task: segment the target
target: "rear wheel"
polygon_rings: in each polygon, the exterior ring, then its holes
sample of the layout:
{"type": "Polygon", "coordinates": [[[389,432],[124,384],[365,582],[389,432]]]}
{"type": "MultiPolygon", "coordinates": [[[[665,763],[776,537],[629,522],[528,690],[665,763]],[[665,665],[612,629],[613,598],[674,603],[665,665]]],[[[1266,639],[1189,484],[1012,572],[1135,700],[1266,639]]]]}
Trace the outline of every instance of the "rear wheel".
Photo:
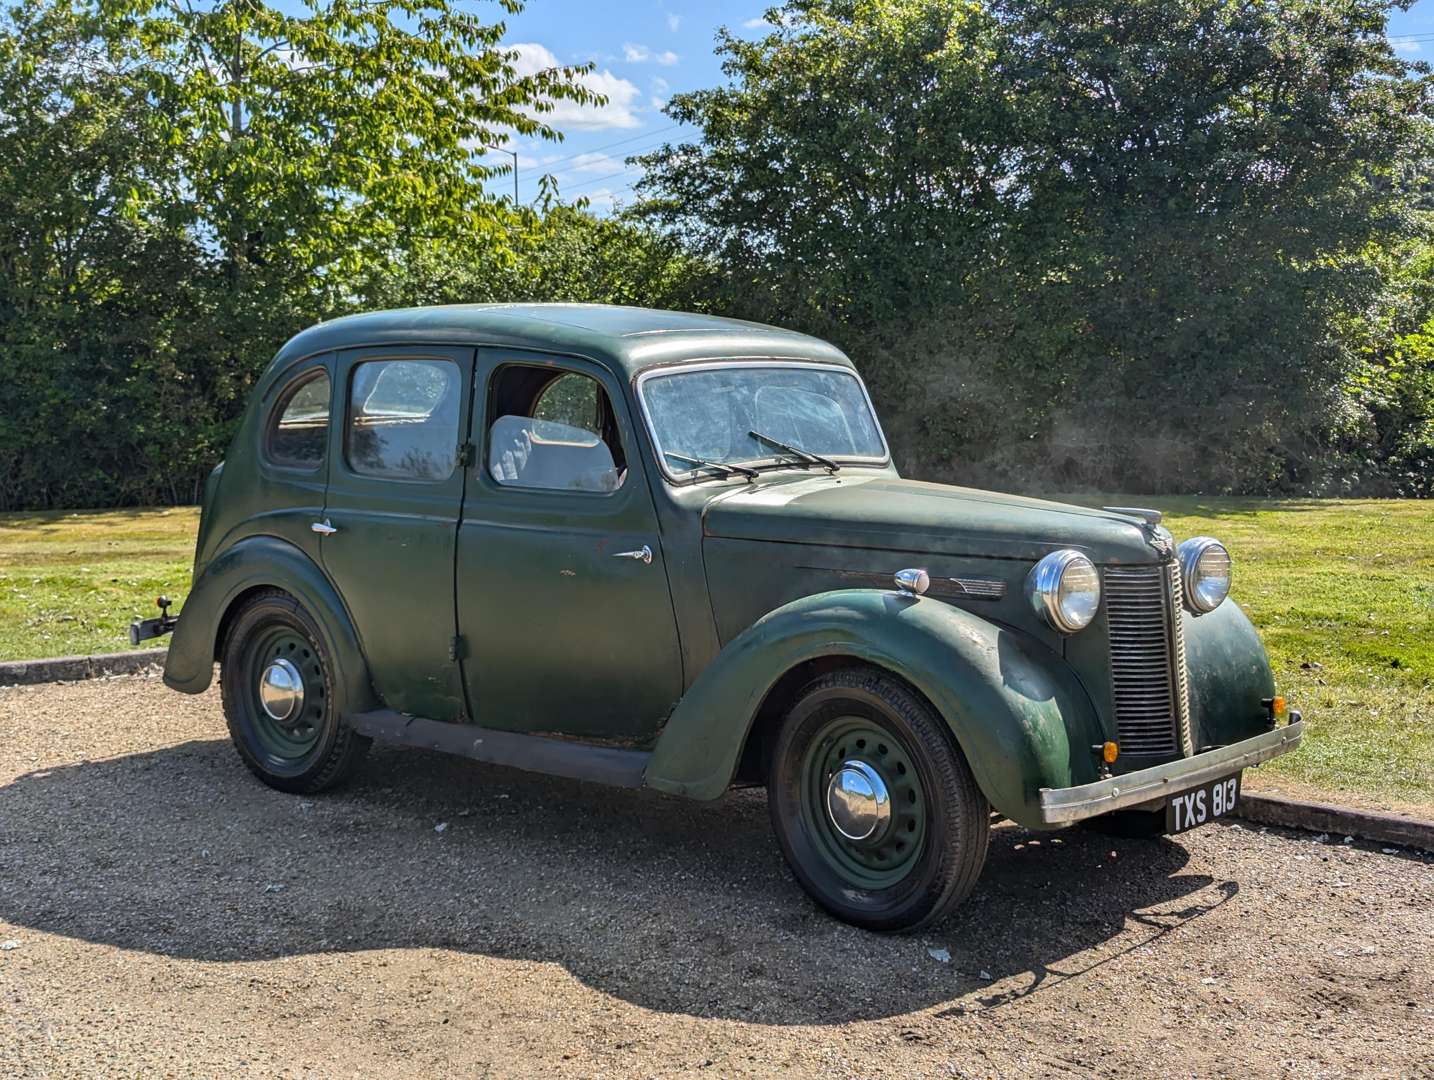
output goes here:
{"type": "Polygon", "coordinates": [[[942,720],[902,682],[875,669],[855,668],[830,673],[807,686],[781,725],[771,750],[768,783],[769,807],[777,838],[796,877],[818,903],[843,920],[874,930],[908,930],[942,918],[969,894],[985,862],[989,830],[989,809],[960,750],[942,720]]]}
{"type": "Polygon", "coordinates": [[[346,780],[361,761],[371,742],[341,722],[341,702],[336,700],[333,666],[315,621],[291,595],[272,589],[247,600],[233,618],[224,644],[221,673],[223,706],[231,737],[242,760],[264,783],[287,792],[314,793],[346,780]]]}

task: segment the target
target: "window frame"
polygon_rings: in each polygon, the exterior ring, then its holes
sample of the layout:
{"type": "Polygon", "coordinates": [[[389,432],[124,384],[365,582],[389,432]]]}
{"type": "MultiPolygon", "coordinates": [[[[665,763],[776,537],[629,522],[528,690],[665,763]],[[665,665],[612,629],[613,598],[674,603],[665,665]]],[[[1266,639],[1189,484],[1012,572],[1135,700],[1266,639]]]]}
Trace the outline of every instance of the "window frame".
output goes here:
{"type": "MultiPolygon", "coordinates": [[[[623,439],[622,424],[618,419],[610,388],[598,375],[563,361],[573,359],[562,355],[534,353],[534,360],[503,358],[488,372],[483,389],[483,427],[478,448],[478,468],[484,484],[499,492],[517,492],[547,496],[609,499],[626,494],[630,487],[633,468],[632,450],[623,439]],[[608,412],[613,418],[614,435],[619,441],[623,454],[624,466],[619,484],[610,491],[601,491],[533,486],[499,481],[492,475],[489,456],[491,451],[493,426],[500,417],[494,413],[495,399],[495,384],[506,368],[518,367],[557,372],[534,396],[528,406],[530,419],[539,419],[531,416],[531,411],[558,380],[571,373],[590,379],[606,399],[608,412]]],[[[598,434],[599,441],[606,442],[602,435],[598,434]]]]}
{"type": "Polygon", "coordinates": [[[334,381],[326,365],[319,364],[304,369],[284,382],[274,397],[274,404],[269,408],[260,442],[261,458],[267,466],[292,473],[311,474],[319,472],[327,466],[334,414],[334,381]],[[319,459],[311,465],[298,463],[278,456],[273,452],[273,438],[284,412],[303,386],[321,378],[328,382],[329,406],[319,459]]]}
{"type": "Polygon", "coordinates": [[[432,486],[448,483],[461,469],[458,450],[462,443],[465,424],[464,415],[464,375],[462,365],[450,357],[422,355],[376,355],[371,357],[356,359],[348,364],[343,427],[339,435],[339,456],[345,470],[352,477],[369,482],[432,486]],[[454,390],[458,402],[453,444],[453,458],[448,472],[442,476],[428,478],[396,476],[373,472],[356,467],[350,455],[350,434],[354,416],[354,386],[357,374],[367,364],[398,364],[402,363],[446,364],[455,370],[454,390]]]}
{"type": "MultiPolygon", "coordinates": [[[[822,361],[775,357],[771,358],[735,357],[698,360],[656,365],[639,372],[634,381],[638,408],[661,475],[673,486],[684,486],[718,478],[716,473],[697,466],[679,473],[670,470],[645,397],[645,384],[651,379],[698,371],[731,368],[803,368],[844,374],[852,378],[860,389],[884,452],[881,457],[850,455],[828,455],[838,462],[873,468],[887,467],[891,462],[890,446],[865,382],[854,368],[822,361]]],[[[751,459],[740,463],[757,470],[802,467],[791,458],[774,454],[766,457],[751,459]]]]}

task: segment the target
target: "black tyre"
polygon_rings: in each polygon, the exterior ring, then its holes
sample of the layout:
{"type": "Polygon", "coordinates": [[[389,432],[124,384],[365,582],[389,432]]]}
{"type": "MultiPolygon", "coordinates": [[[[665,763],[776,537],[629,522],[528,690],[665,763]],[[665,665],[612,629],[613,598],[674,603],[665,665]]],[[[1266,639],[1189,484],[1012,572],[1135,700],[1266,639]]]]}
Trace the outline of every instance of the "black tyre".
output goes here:
{"type": "Polygon", "coordinates": [[[314,793],[330,787],[352,775],[372,741],[353,732],[341,719],[342,702],[337,699],[333,665],[315,620],[291,595],[272,589],[245,601],[232,620],[223,646],[221,676],[223,706],[231,738],[241,758],[253,773],[272,788],[293,793],[314,793]]]}
{"type": "Polygon", "coordinates": [[[989,807],[951,733],[940,717],[902,682],[873,668],[849,668],[825,675],[807,686],[783,721],[769,751],[768,806],[780,846],[797,879],[819,904],[844,921],[878,931],[910,930],[930,923],[949,913],[971,892],[985,862],[989,832],[989,807]]]}

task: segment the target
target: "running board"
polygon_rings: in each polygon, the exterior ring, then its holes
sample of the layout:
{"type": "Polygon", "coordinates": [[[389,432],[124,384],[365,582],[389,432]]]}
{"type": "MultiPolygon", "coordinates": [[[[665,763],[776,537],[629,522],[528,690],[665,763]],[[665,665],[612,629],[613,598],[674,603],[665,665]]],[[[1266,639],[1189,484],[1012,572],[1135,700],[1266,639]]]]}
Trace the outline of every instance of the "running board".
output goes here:
{"type": "Polygon", "coordinates": [[[626,750],[515,732],[492,730],[469,724],[440,722],[411,716],[387,709],[345,715],[346,722],[358,733],[389,742],[438,750],[486,762],[538,773],[630,788],[643,787],[645,769],[652,754],[646,751],[626,750]]]}

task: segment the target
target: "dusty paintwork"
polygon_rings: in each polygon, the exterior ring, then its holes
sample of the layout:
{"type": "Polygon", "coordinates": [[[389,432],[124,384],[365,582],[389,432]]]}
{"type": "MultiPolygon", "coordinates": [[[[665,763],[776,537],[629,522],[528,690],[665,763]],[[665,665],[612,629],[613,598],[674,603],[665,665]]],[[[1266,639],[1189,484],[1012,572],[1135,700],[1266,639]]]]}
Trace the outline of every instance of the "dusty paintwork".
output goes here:
{"type": "MultiPolygon", "coordinates": [[[[1102,567],[1153,564],[1165,558],[1140,520],[1122,514],[902,479],[890,462],[846,465],[835,475],[794,465],[766,470],[757,478],[665,477],[641,412],[636,379],[654,366],[727,359],[777,358],[852,368],[851,361],[826,342],[766,326],[676,313],[578,305],[475,305],[377,313],[314,326],[286,344],[258,382],[227,458],[207,487],[191,595],[174,636],[164,677],[170,686],[193,694],[209,686],[227,611],[247,590],[270,585],[290,591],[324,625],[352,710],[386,708],[438,721],[647,749],[646,783],[676,794],[712,799],[732,782],[769,694],[799,665],[840,657],[887,668],[921,691],[950,726],[990,803],[1019,822],[1040,826],[1040,791],[1094,782],[1102,775],[1098,746],[1115,737],[1104,608],[1086,630],[1065,638],[1040,621],[1024,599],[1023,585],[1036,559],[1072,547],[1102,567]],[[628,478],[612,498],[597,499],[503,488],[485,470],[486,396],[493,371],[514,361],[589,374],[609,393],[628,478]],[[468,464],[434,485],[398,485],[352,473],[341,440],[347,380],[354,363],[380,358],[441,358],[458,366],[464,388],[460,442],[474,447],[468,464]],[[324,368],[334,387],[327,457],[317,472],[275,468],[258,450],[276,395],[308,368],[324,368]],[[924,567],[935,584],[918,600],[886,584],[903,567],[924,567]],[[651,563],[611,556],[648,545],[651,563]],[[321,539],[310,527],[323,518],[339,530],[321,539]]],[[[1260,642],[1240,609],[1230,600],[1198,619],[1184,613],[1194,747],[1225,746],[1270,730],[1273,678],[1260,642]]],[[[1115,774],[1152,763],[1122,760],[1115,774]]]]}

